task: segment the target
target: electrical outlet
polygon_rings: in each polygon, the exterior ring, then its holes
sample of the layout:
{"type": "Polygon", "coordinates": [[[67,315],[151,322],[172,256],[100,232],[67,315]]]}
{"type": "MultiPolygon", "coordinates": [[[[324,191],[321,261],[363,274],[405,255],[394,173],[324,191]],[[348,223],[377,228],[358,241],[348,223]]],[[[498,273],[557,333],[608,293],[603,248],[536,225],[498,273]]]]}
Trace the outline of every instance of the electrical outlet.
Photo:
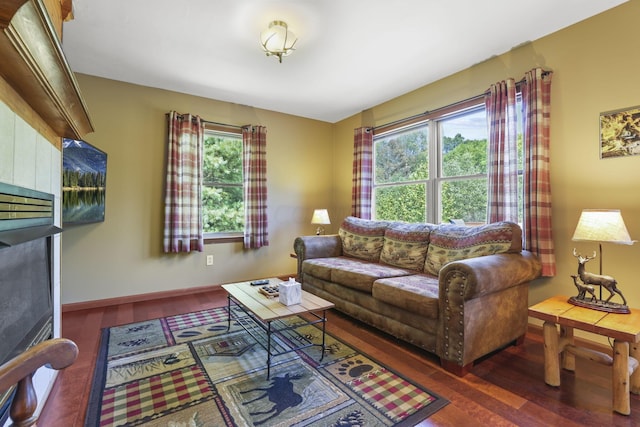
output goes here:
{"type": "Polygon", "coordinates": [[[213,255],[207,255],[206,260],[206,265],[208,266],[212,266],[213,264],[213,255]]]}

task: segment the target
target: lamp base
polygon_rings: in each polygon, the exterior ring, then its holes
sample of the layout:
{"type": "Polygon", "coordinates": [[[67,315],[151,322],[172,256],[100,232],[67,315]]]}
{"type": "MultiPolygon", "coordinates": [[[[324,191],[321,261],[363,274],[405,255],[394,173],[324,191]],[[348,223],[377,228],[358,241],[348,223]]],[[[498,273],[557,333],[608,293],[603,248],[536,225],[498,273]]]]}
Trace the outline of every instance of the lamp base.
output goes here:
{"type": "Polygon", "coordinates": [[[631,312],[628,306],[621,304],[596,299],[592,300],[585,299],[581,299],[577,297],[570,297],[568,300],[569,303],[578,306],[606,312],[622,314],[628,314],[631,312]]]}

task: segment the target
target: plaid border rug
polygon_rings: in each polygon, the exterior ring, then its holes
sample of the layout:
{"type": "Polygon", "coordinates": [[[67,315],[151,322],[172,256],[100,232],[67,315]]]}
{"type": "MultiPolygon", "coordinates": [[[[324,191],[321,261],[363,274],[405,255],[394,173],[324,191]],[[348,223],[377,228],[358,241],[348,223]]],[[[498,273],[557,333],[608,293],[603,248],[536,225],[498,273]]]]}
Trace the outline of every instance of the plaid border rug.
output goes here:
{"type": "MultiPolygon", "coordinates": [[[[353,347],[327,334],[324,358],[320,362],[321,346],[314,346],[273,357],[270,379],[266,378],[266,352],[259,340],[267,334],[240,311],[227,329],[227,308],[223,307],[103,329],[85,426],[164,426],[187,427],[220,426],[413,426],[448,404],[447,400],[399,375],[353,347]]],[[[280,353],[308,343],[321,344],[323,331],[296,316],[272,323],[278,328],[288,327],[281,337],[272,336],[272,343],[280,353]]]]}

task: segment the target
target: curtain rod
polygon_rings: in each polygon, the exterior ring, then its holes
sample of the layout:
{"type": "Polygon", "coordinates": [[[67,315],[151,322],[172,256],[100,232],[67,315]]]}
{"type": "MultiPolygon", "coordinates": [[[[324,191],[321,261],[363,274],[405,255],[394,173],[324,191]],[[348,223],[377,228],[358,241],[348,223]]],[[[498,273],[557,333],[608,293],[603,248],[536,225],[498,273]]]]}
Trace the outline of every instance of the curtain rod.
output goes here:
{"type": "Polygon", "coordinates": [[[241,129],[240,130],[245,128],[249,125],[242,126],[226,124],[212,121],[204,120],[203,118],[202,122],[206,123],[204,124],[209,124],[221,126],[230,128],[239,129],[241,129]]]}
{"type": "MultiPolygon", "coordinates": [[[[426,118],[427,116],[434,115],[453,108],[460,105],[477,101],[489,94],[491,90],[488,90],[482,93],[460,101],[455,102],[451,104],[421,113],[408,117],[370,128],[373,130],[393,126],[400,123],[409,122],[422,117],[426,118]]],[[[527,79],[523,78],[515,83],[518,89],[527,79]]],[[[543,71],[542,76],[544,77],[553,73],[552,71],[543,71]]]]}
{"type": "Polygon", "coordinates": [[[437,114],[439,112],[456,107],[456,106],[474,101],[484,97],[486,95],[484,94],[477,95],[445,106],[437,108],[433,110],[428,110],[421,113],[384,124],[373,127],[371,128],[375,131],[376,129],[388,127],[401,123],[405,122],[409,122],[422,117],[426,117],[433,114],[437,114]]]}
{"type": "MultiPolygon", "coordinates": [[[[244,128],[248,126],[249,125],[241,126],[228,124],[217,122],[206,120],[201,118],[201,121],[206,124],[216,125],[224,127],[238,129],[242,130],[244,128]]],[[[181,117],[185,115],[180,113],[175,113],[181,117]]],[[[170,113],[167,113],[164,115],[168,117],[170,113]]]]}

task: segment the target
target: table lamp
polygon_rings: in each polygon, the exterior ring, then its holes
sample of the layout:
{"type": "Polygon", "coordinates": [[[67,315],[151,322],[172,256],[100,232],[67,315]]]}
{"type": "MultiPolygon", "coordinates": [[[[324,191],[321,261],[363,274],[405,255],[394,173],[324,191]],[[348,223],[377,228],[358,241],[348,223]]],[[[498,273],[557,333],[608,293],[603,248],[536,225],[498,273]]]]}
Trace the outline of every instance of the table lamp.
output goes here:
{"type": "Polygon", "coordinates": [[[573,255],[578,259],[578,276],[572,276],[575,285],[579,292],[577,297],[570,298],[570,303],[603,311],[623,313],[629,313],[625,298],[617,286],[617,282],[613,277],[602,275],[602,243],[610,243],[632,245],[635,241],[631,239],[619,210],[606,210],[586,209],[582,212],[573,236],[572,241],[587,241],[598,242],[600,255],[599,264],[599,274],[586,273],[585,264],[596,256],[595,250],[592,256],[583,256],[577,253],[574,247],[573,255]],[[622,298],[623,304],[610,303],[611,298],[617,294],[622,298]],[[610,295],[606,300],[602,300],[602,287],[609,291],[610,295]],[[594,286],[600,286],[600,295],[598,300],[594,295],[594,286]],[[586,296],[587,292],[591,295],[590,299],[586,296]]]}
{"type": "Polygon", "coordinates": [[[316,236],[321,234],[324,233],[324,227],[321,226],[331,224],[330,221],[328,211],[327,209],[315,209],[312,218],[311,223],[314,225],[318,225],[316,232],[316,236]]]}

